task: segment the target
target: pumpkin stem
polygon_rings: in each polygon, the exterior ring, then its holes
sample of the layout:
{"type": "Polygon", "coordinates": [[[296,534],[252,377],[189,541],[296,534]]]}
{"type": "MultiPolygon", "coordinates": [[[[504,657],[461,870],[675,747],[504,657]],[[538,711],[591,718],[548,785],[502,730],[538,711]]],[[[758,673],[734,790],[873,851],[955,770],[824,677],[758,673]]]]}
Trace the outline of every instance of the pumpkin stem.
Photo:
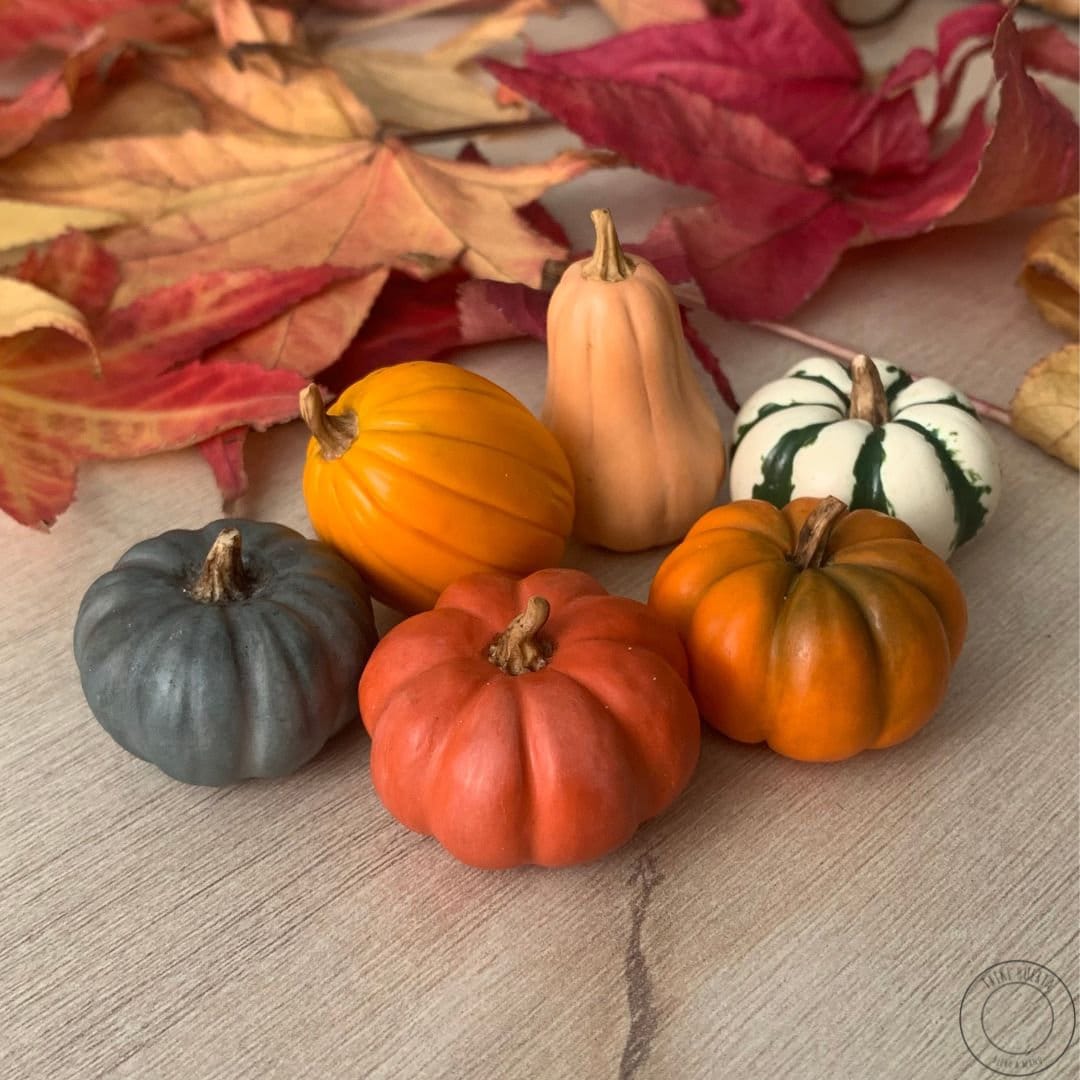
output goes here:
{"type": "Polygon", "coordinates": [[[198,578],[190,590],[190,596],[203,603],[239,600],[247,596],[251,588],[251,580],[243,565],[241,535],[236,528],[226,528],[221,531],[209,551],[198,578]]]}
{"type": "Polygon", "coordinates": [[[596,239],[593,255],[582,267],[581,271],[583,278],[615,283],[627,280],[636,270],[636,262],[623,252],[609,209],[594,209],[590,215],[595,229],[596,239]]]}
{"type": "Polygon", "coordinates": [[[836,497],[828,496],[819,503],[806,519],[799,534],[794,552],[790,558],[800,570],[821,567],[825,560],[826,550],[831,533],[839,518],[847,512],[848,506],[836,497]]]}
{"type": "Polygon", "coordinates": [[[890,420],[886,393],[876,366],[867,354],[858,354],[851,360],[850,369],[852,388],[850,397],[849,418],[865,420],[877,428],[890,420]]]}
{"type": "Polygon", "coordinates": [[[549,601],[539,596],[534,596],[529,599],[523,612],[515,617],[489,648],[488,655],[490,662],[509,675],[518,675],[528,671],[537,671],[545,666],[553,651],[552,643],[536,636],[548,619],[550,612],[549,601]]]}
{"type": "Polygon", "coordinates": [[[338,415],[332,415],[326,411],[320,391],[315,384],[310,384],[300,392],[299,400],[301,416],[319,445],[323,458],[329,460],[337,459],[347,452],[355,440],[358,432],[358,421],[355,413],[351,411],[338,415]]]}

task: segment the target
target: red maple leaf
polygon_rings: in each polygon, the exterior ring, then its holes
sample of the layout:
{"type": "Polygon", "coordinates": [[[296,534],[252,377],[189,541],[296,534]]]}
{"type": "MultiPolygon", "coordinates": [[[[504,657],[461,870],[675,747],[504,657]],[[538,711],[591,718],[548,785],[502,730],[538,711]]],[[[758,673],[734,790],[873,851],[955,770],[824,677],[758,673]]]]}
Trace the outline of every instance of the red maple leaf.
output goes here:
{"type": "Polygon", "coordinates": [[[638,30],[581,50],[545,55],[530,53],[523,69],[492,61],[486,66],[506,85],[541,105],[592,145],[608,147],[657,176],[706,191],[713,201],[664,213],[641,250],[673,280],[695,279],[712,310],[734,319],[783,318],[820,286],[849,245],[920,233],[935,226],[986,220],[1018,208],[1048,202],[1077,190],[1077,125],[1069,111],[1028,74],[1027,66],[1074,74],[1076,47],[1054,28],[1020,32],[1008,12],[995,4],[974,5],[941,21],[936,50],[915,49],[873,89],[845,32],[823,0],[755,0],[738,17],[638,30]],[[987,117],[989,95],[980,99],[949,146],[935,151],[936,134],[948,116],[971,57],[990,47],[1000,105],[994,122],[987,117]],[[937,105],[929,121],[921,120],[913,88],[924,77],[937,80],[937,105]]]}
{"type": "Polygon", "coordinates": [[[115,261],[83,233],[69,233],[24,259],[18,278],[82,307],[96,344],[99,367],[85,342],[48,326],[0,340],[0,508],[25,525],[46,526],[73,500],[78,462],[93,458],[124,458],[188,445],[241,423],[261,428],[297,415],[297,394],[307,380],[295,373],[245,364],[196,362],[208,348],[274,316],[341,277],[342,272],[326,267],[277,271],[254,269],[202,273],[142,296],[125,307],[105,310],[119,277],[115,261]]]}

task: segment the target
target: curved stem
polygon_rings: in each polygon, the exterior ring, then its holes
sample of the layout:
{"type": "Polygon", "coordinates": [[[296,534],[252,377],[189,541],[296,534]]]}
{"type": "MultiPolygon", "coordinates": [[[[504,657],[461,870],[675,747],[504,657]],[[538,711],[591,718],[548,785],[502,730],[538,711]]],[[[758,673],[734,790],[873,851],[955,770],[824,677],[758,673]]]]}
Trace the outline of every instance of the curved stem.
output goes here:
{"type": "Polygon", "coordinates": [[[884,387],[876,366],[866,354],[859,354],[850,362],[850,371],[852,383],[848,418],[865,420],[876,428],[889,421],[888,403],[884,387]]]}
{"type": "Polygon", "coordinates": [[[310,384],[300,392],[299,400],[301,416],[319,445],[322,456],[327,460],[334,460],[346,453],[356,439],[358,422],[355,412],[349,411],[336,416],[326,411],[321,393],[315,384],[310,384]]]}
{"type": "Polygon", "coordinates": [[[239,600],[247,596],[251,589],[251,580],[243,565],[241,535],[236,528],[226,528],[218,535],[208,553],[198,578],[189,590],[191,596],[199,602],[208,603],[239,600]]]}
{"type": "Polygon", "coordinates": [[[528,671],[537,671],[544,667],[553,652],[552,643],[537,636],[550,615],[550,603],[541,596],[534,596],[529,599],[523,612],[515,617],[489,648],[488,655],[489,661],[507,674],[518,675],[528,671]]]}
{"type": "MultiPolygon", "coordinates": [[[[852,349],[781,323],[764,320],[753,320],[748,325],[755,326],[781,337],[794,341],[851,363],[859,353],[852,349]]],[[[1009,410],[964,391],[974,410],[980,416],[1009,428],[1013,425],[1009,410]]],[[[697,301],[689,298],[683,293],[679,293],[679,302],[696,306],[704,306],[703,301],[697,301]]],[[[924,377],[920,373],[907,369],[912,378],[924,377]]]]}
{"type": "Polygon", "coordinates": [[[833,529],[839,520],[847,511],[847,505],[836,497],[828,496],[819,503],[807,518],[800,532],[795,549],[790,558],[800,570],[819,568],[823,565],[829,539],[833,529]]]}
{"type": "Polygon", "coordinates": [[[594,209],[590,215],[594,226],[596,237],[593,255],[582,267],[582,277],[591,280],[600,280],[611,283],[621,282],[632,276],[636,268],[635,261],[625,254],[622,248],[609,209],[594,209]]]}

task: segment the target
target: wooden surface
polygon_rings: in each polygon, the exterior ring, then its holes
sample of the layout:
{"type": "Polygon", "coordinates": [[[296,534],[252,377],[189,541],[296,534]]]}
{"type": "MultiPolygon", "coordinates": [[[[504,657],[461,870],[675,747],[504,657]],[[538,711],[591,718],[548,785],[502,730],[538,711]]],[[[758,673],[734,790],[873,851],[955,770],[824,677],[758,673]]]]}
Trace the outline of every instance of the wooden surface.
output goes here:
{"type": "MultiPolygon", "coordinates": [[[[390,820],[367,777],[368,738],[354,729],[293,778],[217,790],[184,787],[118,749],[91,718],[80,691],[69,640],[78,603],[87,585],[137,539],[175,526],[194,527],[220,515],[211,476],[194,451],[83,470],[78,501],[48,536],[0,520],[5,598],[0,660],[3,707],[0,779],[0,1076],[18,1078],[518,1077],[991,1078],[965,1048],[958,1021],[963,992],[982,970],[1003,959],[1040,962],[1078,991],[1077,476],[998,428],[1005,475],[1003,503],[986,532],[952,562],[970,601],[970,636],[941,713],[907,745],[835,766],[807,767],[706,732],[699,769],[686,795],[611,858],[572,870],[487,873],[466,868],[390,820]]],[[[1014,285],[1024,241],[1038,214],[856,252],[794,322],[1006,404],[1024,368],[1060,343],[1014,285]]],[[[628,239],[639,237],[662,203],[689,196],[625,172],[587,177],[552,194],[546,202],[583,242],[591,205],[610,204],[628,239]]],[[[238,510],[309,531],[298,484],[306,433],[295,424],[250,440],[252,491],[238,510]]],[[[806,353],[761,332],[705,317],[697,321],[723,359],[741,397],[806,353]]],[[[538,407],[543,385],[543,349],[520,343],[474,351],[462,360],[538,407]]],[[[592,571],[612,590],[642,599],[663,550],[622,558],[574,547],[566,563],[592,571]]],[[[932,22],[949,4],[918,2],[892,33],[862,40],[875,64],[930,36],[932,22]]],[[[603,21],[587,12],[557,29],[560,42],[603,32],[603,21]]],[[[1043,1077],[1076,1075],[1076,1043],[1043,1077]]],[[[571,141],[554,133],[527,143],[535,156],[571,141]]],[[[505,161],[526,145],[505,142],[490,151],[505,161]]]]}

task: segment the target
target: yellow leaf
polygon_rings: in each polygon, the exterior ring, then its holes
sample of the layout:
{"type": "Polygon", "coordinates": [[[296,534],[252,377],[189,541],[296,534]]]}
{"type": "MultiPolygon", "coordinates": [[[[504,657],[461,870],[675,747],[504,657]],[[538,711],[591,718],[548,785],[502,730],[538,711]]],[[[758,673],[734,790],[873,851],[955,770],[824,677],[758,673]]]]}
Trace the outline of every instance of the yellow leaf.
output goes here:
{"type": "Polygon", "coordinates": [[[5,354],[9,358],[22,352],[21,345],[28,347],[37,341],[33,331],[57,330],[87,346],[90,365],[96,369],[98,365],[98,358],[94,342],[85,318],[78,309],[56,296],[27,282],[0,276],[0,338],[14,338],[22,336],[22,342],[8,342],[5,354]]]}
{"type": "Polygon", "coordinates": [[[47,241],[71,229],[90,231],[118,224],[126,220],[128,216],[119,208],[110,208],[51,205],[30,201],[35,193],[28,191],[29,200],[0,198],[0,248],[9,249],[47,241]]]}
{"type": "Polygon", "coordinates": [[[341,74],[348,86],[362,99],[381,123],[418,131],[430,131],[481,124],[514,122],[529,115],[525,101],[508,100],[474,70],[471,60],[492,46],[511,39],[520,31],[529,15],[553,10],[548,0],[516,0],[475,23],[462,32],[424,54],[363,48],[346,42],[334,44],[322,53],[322,59],[341,74]]]}
{"type": "Polygon", "coordinates": [[[237,68],[214,41],[199,47],[186,56],[158,56],[151,69],[152,78],[186,92],[201,106],[207,129],[242,133],[275,132],[302,137],[342,139],[372,136],[377,128],[371,110],[359,101],[335,70],[324,66],[301,66],[272,59],[279,76],[255,61],[270,58],[263,54],[245,54],[241,68],[237,68]]]}
{"type": "Polygon", "coordinates": [[[471,24],[455,36],[429,50],[426,55],[429,59],[451,67],[458,67],[472,60],[493,46],[508,41],[521,32],[529,16],[536,14],[555,15],[559,10],[548,0],[514,0],[504,7],[471,24]]]}
{"type": "Polygon", "coordinates": [[[1076,469],[1080,466],[1080,345],[1070,344],[1041,360],[1029,370],[1011,402],[1012,426],[1015,432],[1076,469]]]}
{"type": "Polygon", "coordinates": [[[1055,216],[1042,224],[1030,238],[1026,249],[1025,266],[1020,279],[1030,298],[1046,320],[1074,338],[1080,336],[1078,313],[1080,306],[1080,254],[1078,206],[1080,198],[1074,197],[1059,204],[1055,216]]]}
{"type": "Polygon", "coordinates": [[[104,246],[125,264],[125,278],[114,303],[125,304],[134,294],[184,278],[200,268],[231,269],[256,266],[278,269],[327,263],[359,269],[389,266],[423,278],[458,259],[470,273],[538,285],[545,260],[562,257],[564,250],[531,230],[514,211],[551,187],[610,160],[608,154],[568,151],[545,163],[498,167],[426,156],[393,139],[376,144],[361,140],[313,142],[187,132],[176,136],[74,142],[25,151],[9,162],[0,180],[0,195],[19,197],[32,191],[38,199],[108,210],[125,209],[139,224],[110,234],[104,246]]]}

